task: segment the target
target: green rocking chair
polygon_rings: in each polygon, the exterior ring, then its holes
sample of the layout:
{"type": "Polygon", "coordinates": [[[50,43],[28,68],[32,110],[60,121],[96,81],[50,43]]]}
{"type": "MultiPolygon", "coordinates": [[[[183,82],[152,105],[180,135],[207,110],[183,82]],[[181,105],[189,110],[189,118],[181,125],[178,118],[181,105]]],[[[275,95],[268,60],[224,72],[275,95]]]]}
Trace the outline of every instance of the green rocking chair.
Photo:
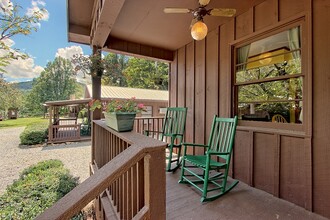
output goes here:
{"type": "Polygon", "coordinates": [[[184,148],[181,171],[181,175],[179,183],[188,183],[195,187],[202,192],[201,202],[211,201],[225,194],[238,184],[238,180],[233,180],[230,184],[227,183],[227,179],[230,162],[237,124],[237,115],[233,118],[220,118],[215,116],[213,120],[212,127],[208,143],[208,145],[188,143],[183,143],[184,148]],[[205,155],[187,155],[187,146],[196,147],[201,147],[205,149],[205,155]]]}
{"type": "Polygon", "coordinates": [[[167,109],[163,124],[162,131],[155,131],[145,130],[145,135],[155,137],[155,134],[159,133],[158,139],[168,143],[168,152],[166,157],[167,161],[167,165],[166,170],[168,172],[174,171],[180,166],[181,148],[183,140],[185,129],[186,118],[187,112],[187,107],[169,107],[167,109]],[[176,157],[174,159],[173,150],[178,149],[176,157]],[[175,163],[175,165],[172,169],[172,163],[175,163]]]}

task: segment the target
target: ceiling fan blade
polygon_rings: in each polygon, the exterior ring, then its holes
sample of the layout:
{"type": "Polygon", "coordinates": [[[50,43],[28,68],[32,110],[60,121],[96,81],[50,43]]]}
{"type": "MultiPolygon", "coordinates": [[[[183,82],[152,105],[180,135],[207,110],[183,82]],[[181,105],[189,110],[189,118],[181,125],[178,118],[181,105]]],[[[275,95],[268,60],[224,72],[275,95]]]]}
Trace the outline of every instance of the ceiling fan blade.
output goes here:
{"type": "Polygon", "coordinates": [[[236,9],[222,8],[214,8],[209,10],[208,14],[212,16],[220,16],[231,17],[236,14],[236,9]]]}
{"type": "Polygon", "coordinates": [[[191,9],[181,8],[164,8],[164,13],[190,13],[191,11],[191,9]]]}
{"type": "Polygon", "coordinates": [[[205,6],[209,4],[210,0],[199,0],[199,4],[202,6],[205,6]]]}

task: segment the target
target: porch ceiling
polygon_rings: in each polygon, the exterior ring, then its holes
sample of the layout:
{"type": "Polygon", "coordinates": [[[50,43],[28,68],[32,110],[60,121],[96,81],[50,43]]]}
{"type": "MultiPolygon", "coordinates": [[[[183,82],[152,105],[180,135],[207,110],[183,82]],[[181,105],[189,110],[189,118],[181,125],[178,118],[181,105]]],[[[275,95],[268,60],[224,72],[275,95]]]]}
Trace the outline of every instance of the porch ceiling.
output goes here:
{"type": "MultiPolygon", "coordinates": [[[[100,23],[96,31],[103,32],[95,34],[106,34],[106,37],[100,37],[100,40],[92,39],[91,34],[94,1],[88,0],[68,0],[68,35],[69,41],[85,44],[91,44],[103,47],[110,43],[113,38],[121,40],[121,42],[128,42],[173,51],[192,41],[189,28],[192,18],[192,14],[165,14],[162,10],[166,7],[180,7],[193,9],[198,7],[198,0],[192,0],[115,0],[111,1],[107,0],[103,0],[105,10],[100,11],[100,23]],[[115,12],[113,8],[117,8],[115,12]]],[[[265,0],[230,0],[223,1],[211,0],[207,8],[221,7],[228,8],[235,8],[238,14],[245,12],[252,6],[265,0]]],[[[213,30],[222,24],[230,20],[232,18],[206,16],[204,20],[208,27],[209,31],[213,30]]]]}

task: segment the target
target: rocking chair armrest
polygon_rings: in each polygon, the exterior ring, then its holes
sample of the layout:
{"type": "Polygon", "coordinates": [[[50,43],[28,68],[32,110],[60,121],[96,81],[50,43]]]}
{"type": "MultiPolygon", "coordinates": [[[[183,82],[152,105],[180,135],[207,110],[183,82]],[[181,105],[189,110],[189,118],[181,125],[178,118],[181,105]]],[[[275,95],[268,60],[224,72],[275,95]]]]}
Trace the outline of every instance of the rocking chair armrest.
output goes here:
{"type": "Polygon", "coordinates": [[[199,147],[204,147],[205,148],[209,146],[207,145],[202,144],[190,143],[183,143],[182,145],[186,146],[199,147]]]}
{"type": "Polygon", "coordinates": [[[158,131],[148,130],[144,130],[144,134],[147,135],[150,133],[164,133],[162,131],[158,131]]]}
{"type": "Polygon", "coordinates": [[[227,152],[207,152],[207,154],[212,155],[228,155],[231,153],[227,152]]]}
{"type": "Polygon", "coordinates": [[[174,134],[176,133],[169,135],[173,137],[178,136],[183,136],[183,134],[174,134]]]}

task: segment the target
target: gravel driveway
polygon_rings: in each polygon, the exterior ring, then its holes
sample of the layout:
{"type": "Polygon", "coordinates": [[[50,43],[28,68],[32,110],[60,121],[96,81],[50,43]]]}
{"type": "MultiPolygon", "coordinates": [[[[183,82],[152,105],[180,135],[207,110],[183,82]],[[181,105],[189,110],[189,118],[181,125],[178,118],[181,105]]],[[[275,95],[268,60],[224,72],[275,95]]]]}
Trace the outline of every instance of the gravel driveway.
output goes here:
{"type": "Polygon", "coordinates": [[[0,157],[1,155],[0,164],[0,194],[4,193],[6,186],[12,184],[15,179],[18,179],[19,173],[29,166],[37,163],[40,161],[51,159],[59,159],[64,163],[65,167],[69,169],[71,174],[76,177],[80,177],[80,182],[84,181],[89,175],[89,164],[91,156],[91,142],[75,142],[64,144],[46,145],[35,147],[21,146],[19,145],[20,141],[19,136],[24,129],[24,127],[17,128],[12,128],[0,129],[0,157]]]}

